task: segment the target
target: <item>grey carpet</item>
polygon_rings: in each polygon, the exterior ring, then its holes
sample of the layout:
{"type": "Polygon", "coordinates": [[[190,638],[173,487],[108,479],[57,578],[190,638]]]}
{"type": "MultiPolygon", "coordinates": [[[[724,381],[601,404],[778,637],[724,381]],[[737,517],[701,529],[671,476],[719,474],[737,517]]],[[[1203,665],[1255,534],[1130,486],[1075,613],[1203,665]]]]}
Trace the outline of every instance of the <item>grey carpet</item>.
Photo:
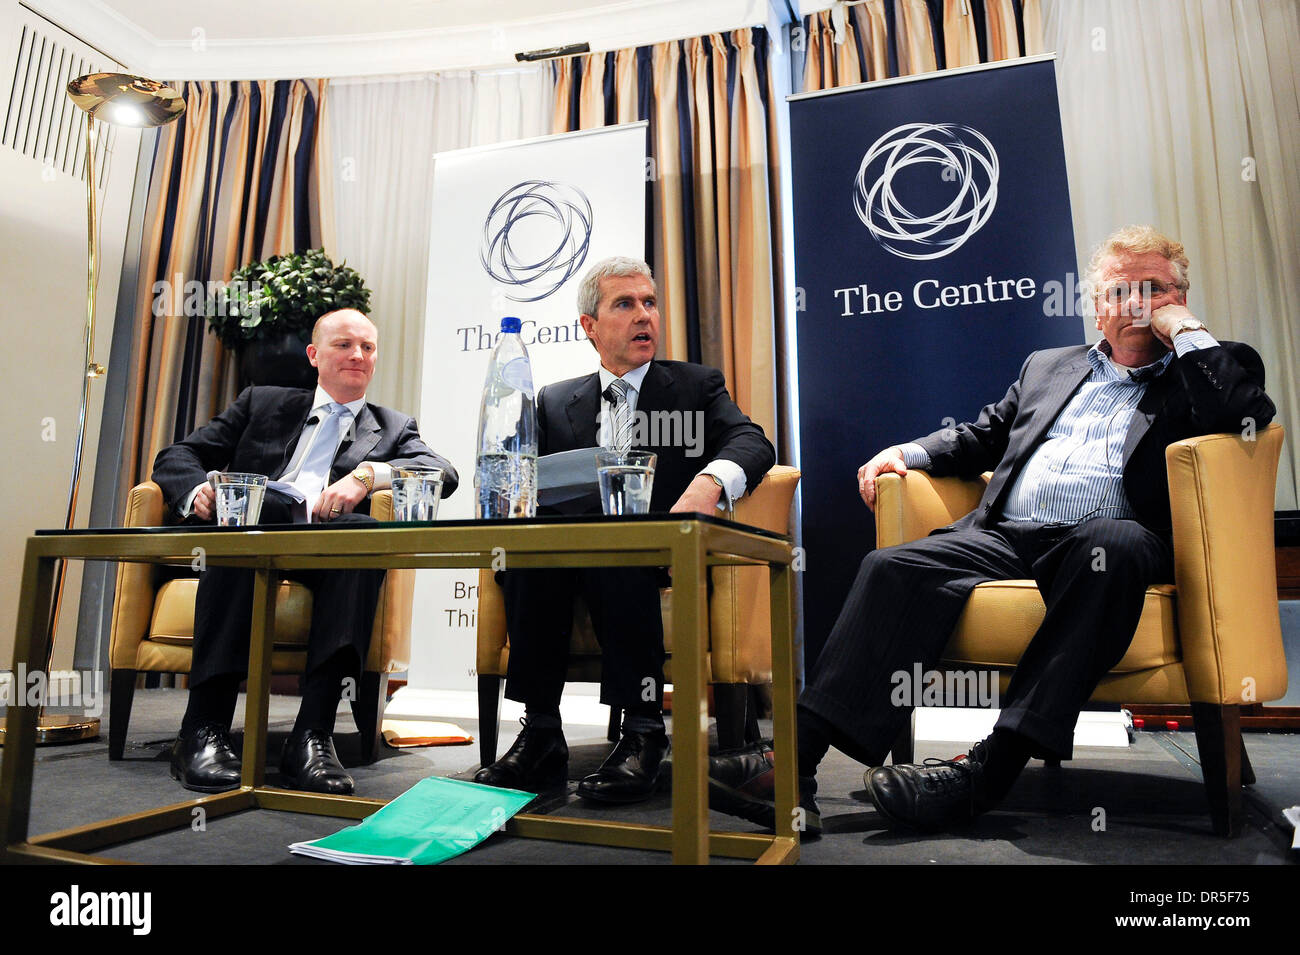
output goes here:
{"type": "MultiPolygon", "coordinates": [[[[862,792],[862,767],[833,749],[819,771],[819,800],[827,829],[823,839],[806,841],[801,850],[802,864],[958,864],[979,863],[1089,865],[1123,864],[1288,864],[1296,861],[1280,810],[1300,800],[1300,735],[1248,733],[1247,745],[1259,782],[1248,791],[1247,831],[1232,841],[1213,836],[1191,732],[1142,732],[1128,750],[1086,748],[1057,770],[1032,762],[1002,807],[959,832],[931,835],[891,831],[862,792]]],[[[192,798],[169,778],[166,755],[187,698],[184,690],[142,690],[136,692],[125,759],[113,764],[107,758],[107,735],[88,743],[39,749],[34,779],[31,832],[39,834],[192,798]]],[[[286,851],[291,842],[321,837],[349,823],[338,819],[258,810],[223,818],[100,851],[105,856],[143,863],[315,865],[286,851]]],[[[350,716],[340,715],[337,740],[340,756],[356,778],[358,795],[391,799],[428,775],[470,778],[478,763],[478,745],[383,751],[374,765],[356,766],[358,740],[350,716]]],[[[667,864],[668,855],[496,836],[451,864],[667,864]]],[[[544,811],[571,816],[665,825],[671,822],[671,801],[667,792],[634,807],[591,806],[573,795],[573,781],[567,795],[549,799],[544,811]]],[[[595,769],[610,748],[598,729],[586,728],[569,732],[571,781],[595,769]]],[[[269,780],[274,784],[278,748],[293,722],[297,699],[271,698],[269,780]]],[[[758,832],[756,827],[725,815],[710,813],[712,828],[758,832]]],[[[952,748],[920,745],[916,757],[953,756],[952,748]]],[[[513,727],[502,725],[500,748],[508,747],[513,727]]],[[[476,735],[473,720],[458,722],[476,735]]]]}

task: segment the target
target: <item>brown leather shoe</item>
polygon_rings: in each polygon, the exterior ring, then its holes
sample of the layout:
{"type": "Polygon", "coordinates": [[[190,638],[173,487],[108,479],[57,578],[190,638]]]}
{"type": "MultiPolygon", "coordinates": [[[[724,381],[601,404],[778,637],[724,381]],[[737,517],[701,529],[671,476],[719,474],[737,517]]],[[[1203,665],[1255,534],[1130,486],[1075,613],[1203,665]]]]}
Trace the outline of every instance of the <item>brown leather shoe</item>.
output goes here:
{"type": "MultiPolygon", "coordinates": [[[[708,763],[710,808],[756,823],[775,832],[774,757],[769,743],[761,741],[738,751],[711,757],[708,763]]],[[[790,822],[806,838],[817,838],[822,832],[822,822],[816,798],[817,784],[814,776],[798,778],[800,810],[790,822]]]]}

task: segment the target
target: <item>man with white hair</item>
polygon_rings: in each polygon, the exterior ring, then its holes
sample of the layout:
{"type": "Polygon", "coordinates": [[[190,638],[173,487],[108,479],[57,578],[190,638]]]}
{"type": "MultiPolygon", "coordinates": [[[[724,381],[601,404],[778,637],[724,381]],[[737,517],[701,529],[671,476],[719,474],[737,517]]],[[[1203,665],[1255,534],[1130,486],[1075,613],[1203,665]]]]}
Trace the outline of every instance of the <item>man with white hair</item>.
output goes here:
{"type": "MultiPolygon", "coordinates": [[[[921,540],[869,552],[797,705],[800,798],[808,831],[819,831],[815,770],[831,745],[867,765],[866,787],[878,810],[891,822],[918,828],[946,828],[997,805],[1030,757],[1070,759],[1074,723],[1096,684],[1125,654],[1134,634],[1148,585],[1172,580],[1171,522],[1164,453],[1168,444],[1194,435],[1266,427],[1276,411],[1265,393],[1263,362],[1249,345],[1217,341],[1187,308],[1188,262],[1182,245],[1147,226],[1130,226],[1105,239],[1092,258],[1089,274],[1101,342],[1032,353],[1002,399],[984,408],[978,419],[881,451],[859,469],[859,494],[874,511],[877,476],[917,468],[938,476],[993,474],[977,509],[921,540]],[[1011,679],[994,732],[962,756],[925,765],[880,766],[912,711],[891,701],[892,674],[934,669],[972,589],[985,580],[1035,578],[1046,602],[1046,615],[1011,679]],[[1097,548],[1105,553],[1105,572],[1095,572],[1097,548]]],[[[771,753],[758,750],[711,760],[710,804],[715,808],[773,826],[771,753]]]]}
{"type": "MultiPolygon", "coordinates": [[[[658,454],[649,510],[712,514],[758,485],[776,458],[763,432],[731,401],[721,371],[692,363],[658,360],[659,318],[653,275],[644,261],[617,256],[594,264],[580,284],[578,299],[581,326],[601,359],[598,372],[543,387],[537,397],[539,454],[593,447],[645,450],[658,454]],[[656,418],[674,427],[637,427],[656,418]]],[[[662,717],[664,652],[659,587],[668,584],[661,569],[636,567],[503,571],[510,650],[505,696],[526,705],[524,728],[507,754],[475,775],[476,782],[537,792],[565,783],[568,752],[558,711],[567,664],[574,595],[583,596],[602,647],[601,702],[624,709],[621,741],[598,771],[579,782],[578,795],[601,802],[624,803],[644,799],[654,792],[669,746],[662,717]]],[[[601,513],[595,500],[580,505],[588,513],[601,513]]]]}

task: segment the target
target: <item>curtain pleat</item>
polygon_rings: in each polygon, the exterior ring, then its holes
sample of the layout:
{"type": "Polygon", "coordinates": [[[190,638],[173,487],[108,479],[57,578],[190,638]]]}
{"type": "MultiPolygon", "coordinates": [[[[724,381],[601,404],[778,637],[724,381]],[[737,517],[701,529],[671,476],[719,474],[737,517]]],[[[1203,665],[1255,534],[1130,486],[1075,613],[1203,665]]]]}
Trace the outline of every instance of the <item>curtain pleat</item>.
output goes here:
{"type": "Polygon", "coordinates": [[[1041,53],[1044,48],[1041,0],[861,0],[844,7],[844,26],[837,36],[834,9],[811,14],[803,19],[804,58],[801,91],[820,90],[898,76],[914,75],[944,68],[953,68],[1041,53]]]}
{"type": "Polygon", "coordinates": [[[980,62],[979,47],[975,29],[974,18],[971,14],[969,4],[964,0],[945,0],[943,15],[943,30],[945,61],[947,68],[953,68],[974,65],[980,62]]]}
{"type": "Polygon", "coordinates": [[[324,156],[317,143],[325,123],[320,111],[326,80],[287,80],[283,81],[185,83],[182,90],[188,109],[177,124],[159,129],[155,143],[142,241],[138,323],[127,404],[123,485],[129,487],[148,475],[157,452],[202,424],[227,405],[234,395],[234,367],[217,339],[208,333],[203,311],[210,282],[228,280],[234,269],[256,259],[322,245],[322,231],[332,231],[328,176],[318,173],[324,156]],[[156,282],[164,282],[171,295],[154,293],[156,282]]]}
{"type": "MultiPolygon", "coordinates": [[[[779,228],[779,192],[774,171],[776,126],[771,111],[771,83],[766,56],[767,32],[757,27],[569,59],[555,64],[555,131],[597,127],[611,120],[649,119],[651,171],[647,250],[658,281],[662,328],[661,357],[700,362],[720,368],[736,401],[778,443],[778,399],[776,391],[776,299],[780,265],[772,231],[779,228]],[[583,76],[582,108],[576,113],[564,106],[577,73],[583,76]],[[604,103],[591,98],[603,90],[604,103]]],[[[847,57],[831,44],[829,54],[843,62],[842,70],[858,70],[857,56],[847,57]]]]}

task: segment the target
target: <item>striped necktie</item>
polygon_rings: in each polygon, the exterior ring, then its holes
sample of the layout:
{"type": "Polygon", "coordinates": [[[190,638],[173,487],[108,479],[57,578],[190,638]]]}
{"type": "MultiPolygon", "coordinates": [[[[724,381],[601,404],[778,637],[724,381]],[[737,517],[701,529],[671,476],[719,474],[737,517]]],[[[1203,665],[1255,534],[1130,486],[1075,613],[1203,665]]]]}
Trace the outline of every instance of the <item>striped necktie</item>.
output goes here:
{"type": "Polygon", "coordinates": [[[631,413],[627,398],[628,384],[620,378],[612,381],[603,394],[612,406],[609,435],[609,449],[620,452],[628,452],[631,442],[631,413]]]}

